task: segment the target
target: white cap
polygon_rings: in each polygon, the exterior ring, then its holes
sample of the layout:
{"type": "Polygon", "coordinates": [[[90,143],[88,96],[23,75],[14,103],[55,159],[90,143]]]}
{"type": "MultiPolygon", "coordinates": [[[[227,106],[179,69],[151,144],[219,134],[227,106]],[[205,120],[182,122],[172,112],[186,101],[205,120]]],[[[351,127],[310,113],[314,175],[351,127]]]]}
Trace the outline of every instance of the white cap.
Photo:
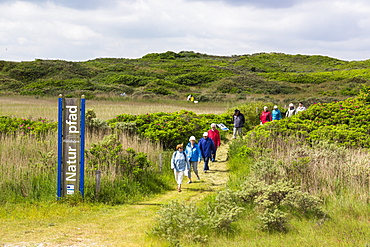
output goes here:
{"type": "Polygon", "coordinates": [[[189,139],[189,141],[193,141],[191,140],[195,141],[196,140],[195,136],[191,136],[189,139]]]}
{"type": "Polygon", "coordinates": [[[207,136],[208,138],[208,132],[204,132],[203,135],[203,136],[207,136]]]}
{"type": "Polygon", "coordinates": [[[268,109],[268,107],[266,106],[264,106],[264,110],[268,109]]]}
{"type": "Polygon", "coordinates": [[[212,123],[211,126],[211,128],[215,126],[216,128],[216,124],[214,123],[212,123]]]}
{"type": "Polygon", "coordinates": [[[279,107],[276,105],[275,104],[274,109],[277,109],[279,107]]]}
{"type": "Polygon", "coordinates": [[[294,106],[294,104],[292,103],[290,103],[289,106],[290,107],[294,106]]]}

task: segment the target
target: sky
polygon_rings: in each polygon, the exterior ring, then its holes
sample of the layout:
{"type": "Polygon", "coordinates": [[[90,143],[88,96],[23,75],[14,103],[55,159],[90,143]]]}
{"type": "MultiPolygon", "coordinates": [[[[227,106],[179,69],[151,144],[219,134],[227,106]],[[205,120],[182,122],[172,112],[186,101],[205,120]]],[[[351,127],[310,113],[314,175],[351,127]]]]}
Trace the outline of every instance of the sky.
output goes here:
{"type": "Polygon", "coordinates": [[[279,52],[288,54],[323,55],[349,61],[370,59],[370,0],[364,0],[22,0],[0,0],[0,60],[13,61],[32,61],[36,59],[57,59],[71,61],[84,61],[102,57],[123,58],[139,58],[149,53],[191,51],[213,55],[227,56],[259,53],[279,52]]]}

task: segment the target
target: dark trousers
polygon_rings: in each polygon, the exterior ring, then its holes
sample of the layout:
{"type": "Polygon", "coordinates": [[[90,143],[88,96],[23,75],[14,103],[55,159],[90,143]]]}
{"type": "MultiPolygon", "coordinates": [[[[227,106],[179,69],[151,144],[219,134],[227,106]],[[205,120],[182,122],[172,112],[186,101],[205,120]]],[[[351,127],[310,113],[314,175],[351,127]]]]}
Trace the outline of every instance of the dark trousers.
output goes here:
{"type": "Polygon", "coordinates": [[[212,156],[211,160],[213,162],[216,160],[216,156],[217,148],[213,154],[213,158],[212,156]]]}
{"type": "Polygon", "coordinates": [[[209,169],[209,168],[208,164],[211,157],[203,157],[204,161],[204,171],[210,170],[209,169]]]}

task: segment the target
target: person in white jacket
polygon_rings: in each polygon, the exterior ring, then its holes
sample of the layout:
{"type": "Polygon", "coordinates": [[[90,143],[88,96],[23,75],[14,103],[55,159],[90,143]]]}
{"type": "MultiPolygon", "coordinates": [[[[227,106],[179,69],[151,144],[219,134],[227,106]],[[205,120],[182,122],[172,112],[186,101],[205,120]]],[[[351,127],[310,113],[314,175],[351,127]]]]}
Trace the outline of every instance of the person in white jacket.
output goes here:
{"type": "Polygon", "coordinates": [[[176,151],[173,153],[171,161],[171,167],[174,171],[175,179],[177,183],[177,188],[178,192],[181,192],[181,186],[185,171],[188,171],[190,168],[190,164],[186,154],[183,147],[183,144],[178,144],[176,147],[176,151]]]}
{"type": "Polygon", "coordinates": [[[287,112],[286,113],[286,117],[290,117],[294,115],[296,112],[296,110],[293,103],[290,103],[289,106],[289,108],[287,112]]]}
{"type": "Polygon", "coordinates": [[[304,107],[302,102],[299,102],[299,105],[296,110],[296,114],[305,110],[306,110],[306,107],[304,107]]]}

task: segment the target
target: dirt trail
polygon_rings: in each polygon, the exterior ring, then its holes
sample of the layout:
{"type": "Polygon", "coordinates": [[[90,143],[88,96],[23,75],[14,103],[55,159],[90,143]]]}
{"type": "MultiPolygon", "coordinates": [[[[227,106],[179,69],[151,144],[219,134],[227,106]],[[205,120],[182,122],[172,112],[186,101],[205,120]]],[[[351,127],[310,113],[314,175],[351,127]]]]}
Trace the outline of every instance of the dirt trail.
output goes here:
{"type": "Polygon", "coordinates": [[[16,220],[0,223],[5,224],[4,231],[0,236],[0,246],[91,246],[163,246],[165,244],[147,234],[155,222],[156,214],[162,205],[174,200],[185,201],[191,201],[198,200],[209,194],[225,188],[228,177],[227,168],[227,157],[228,145],[223,143],[217,151],[217,162],[210,162],[210,171],[206,174],[202,172],[203,162],[199,166],[201,181],[195,181],[191,184],[187,184],[187,179],[185,176],[182,192],[179,193],[175,188],[172,190],[156,196],[148,200],[134,204],[109,207],[94,212],[84,213],[81,209],[81,214],[77,218],[69,220],[63,219],[54,219],[16,220]]]}

